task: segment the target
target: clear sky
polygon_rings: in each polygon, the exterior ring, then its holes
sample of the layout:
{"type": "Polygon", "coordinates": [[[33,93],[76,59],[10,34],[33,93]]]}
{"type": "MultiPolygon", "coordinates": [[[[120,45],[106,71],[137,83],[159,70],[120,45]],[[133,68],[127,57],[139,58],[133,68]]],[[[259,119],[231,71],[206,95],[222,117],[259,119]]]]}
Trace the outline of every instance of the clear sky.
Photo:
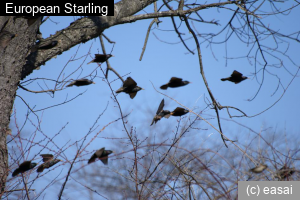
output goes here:
{"type": "MultiPolygon", "coordinates": [[[[162,98],[165,98],[165,109],[173,110],[179,105],[174,101],[156,92],[152,85],[158,90],[171,97],[196,112],[204,111],[201,116],[208,119],[210,123],[217,127],[217,121],[214,110],[205,108],[210,98],[201,76],[197,53],[192,36],[186,29],[183,22],[180,29],[188,46],[197,54],[193,55],[183,46],[174,30],[170,18],[164,18],[158,26],[154,25],[151,30],[147,46],[142,61],[139,60],[147,30],[151,20],[143,20],[129,24],[119,25],[108,29],[103,33],[112,40],[116,42],[114,46],[106,42],[106,51],[114,55],[109,61],[112,67],[122,76],[129,74],[144,90],[140,91],[134,99],[130,99],[128,94],[121,93],[117,97],[125,114],[130,113],[128,126],[135,126],[137,133],[154,131],[157,133],[166,126],[170,126],[173,131],[177,123],[175,118],[163,119],[153,127],[149,126],[162,98]],[[180,77],[193,83],[183,87],[164,91],[159,89],[160,85],[167,83],[172,76],[180,77]]],[[[108,106],[104,114],[97,123],[96,131],[100,131],[105,125],[121,116],[111,97],[111,91],[103,79],[103,75],[95,63],[87,65],[95,53],[103,53],[98,38],[77,46],[49,61],[25,79],[44,78],[59,80],[77,70],[70,78],[75,79],[84,77],[92,73],[91,77],[96,84],[82,87],[72,87],[56,92],[54,98],[47,94],[33,94],[18,88],[17,95],[22,97],[33,110],[39,110],[71,99],[78,95],[78,97],[68,103],[41,111],[35,113],[41,121],[40,127],[48,137],[52,137],[65,127],[60,134],[54,141],[61,148],[68,142],[67,146],[82,138],[89,130],[99,115],[108,106]]],[[[282,55],[275,52],[283,62],[285,67],[268,66],[267,70],[277,76],[265,73],[264,83],[257,96],[251,101],[259,89],[262,78],[262,71],[254,78],[255,67],[259,70],[262,66],[254,66],[254,58],[256,47],[250,54],[250,59],[245,58],[252,46],[240,42],[234,34],[227,43],[217,44],[223,40],[228,31],[213,39],[212,45],[200,38],[204,70],[209,86],[218,102],[224,106],[234,106],[245,112],[248,116],[253,116],[265,110],[278,100],[284,91],[281,87],[277,90],[279,76],[281,84],[286,88],[293,78],[288,71],[295,75],[300,65],[299,44],[291,43],[285,54],[294,60],[295,65],[282,55]],[[251,78],[239,84],[235,84],[227,81],[223,82],[219,79],[230,76],[234,69],[251,78]],[[235,57],[240,59],[230,59],[235,57]]],[[[243,124],[258,132],[268,127],[272,127],[279,132],[285,130],[289,138],[297,135],[300,129],[299,118],[300,108],[299,75],[296,76],[279,102],[268,110],[255,117],[249,118],[233,118],[237,122],[243,124]]],[[[232,15],[226,10],[209,9],[201,11],[201,16],[207,20],[218,20],[219,26],[208,24],[193,23],[193,28],[201,34],[216,33],[220,31],[229,20],[232,15]],[[215,16],[210,17],[213,11],[215,16]]],[[[104,146],[109,149],[118,145],[118,141],[106,138],[117,137],[126,137],[122,127],[122,122],[118,121],[105,129],[90,145],[87,150],[91,152],[104,146]]],[[[298,6],[288,16],[271,17],[264,19],[266,24],[275,29],[291,34],[300,28],[299,15],[300,11],[298,6]]],[[[44,38],[66,27],[78,17],[50,17],[40,28],[44,38]]],[[[15,127],[15,120],[20,128],[24,123],[28,108],[18,96],[15,102],[11,127],[15,127]]],[[[247,131],[234,123],[226,120],[221,120],[224,135],[232,139],[237,139],[239,134],[247,133],[247,131]]],[[[222,144],[219,134],[208,125],[203,123],[203,127],[209,130],[195,136],[199,141],[209,138],[222,144]]],[[[41,90],[40,86],[44,88],[54,89],[54,82],[39,80],[25,87],[31,90],[41,90]]],[[[30,121],[26,122],[22,132],[30,134],[36,130],[36,115],[30,114],[30,121]]],[[[114,81],[111,85],[114,91],[123,86],[113,73],[109,72],[108,81],[114,81]]],[[[36,146],[28,155],[27,159],[38,158],[40,147],[36,146]]],[[[40,153],[54,153],[59,151],[55,145],[50,145],[40,153]]],[[[73,145],[64,153],[72,159],[75,155],[76,149],[73,145]]],[[[270,38],[264,40],[264,44],[275,47],[274,40],[270,38]]],[[[278,62],[274,57],[267,55],[269,65],[278,62]]],[[[219,112],[222,118],[230,119],[225,109],[219,112]]],[[[279,50],[287,49],[287,44],[279,41],[279,50]]],[[[62,174],[66,174],[69,166],[67,164],[57,170],[63,170],[62,174]]],[[[144,12],[152,12],[152,8],[148,7],[144,12]]],[[[36,141],[43,136],[38,132],[36,141]]],[[[113,149],[118,153],[126,149],[113,149]]],[[[102,64],[102,68],[106,70],[106,64],[102,64]]],[[[281,7],[288,6],[286,1],[281,7]]],[[[181,22],[176,18],[177,26],[181,22]]],[[[87,159],[92,154],[88,152],[87,159]]],[[[262,59],[258,55],[260,64],[262,59]]]]}

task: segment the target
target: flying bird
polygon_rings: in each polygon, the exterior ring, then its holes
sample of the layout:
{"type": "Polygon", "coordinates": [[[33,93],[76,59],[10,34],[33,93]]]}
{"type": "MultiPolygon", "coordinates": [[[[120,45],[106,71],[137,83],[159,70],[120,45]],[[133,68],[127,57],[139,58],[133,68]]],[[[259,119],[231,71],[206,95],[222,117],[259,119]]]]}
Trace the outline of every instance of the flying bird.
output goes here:
{"type": "Polygon", "coordinates": [[[122,87],[117,90],[116,93],[119,93],[124,92],[130,95],[130,98],[133,99],[136,95],[138,91],[143,90],[144,90],[144,89],[136,85],[138,84],[130,77],[127,77],[127,78],[124,82],[122,87]]]}
{"type": "Polygon", "coordinates": [[[183,108],[179,107],[178,106],[175,110],[170,113],[170,115],[175,116],[181,116],[186,114],[190,111],[183,108]]]}
{"type": "Polygon", "coordinates": [[[104,147],[100,149],[95,152],[91,157],[88,162],[88,164],[95,162],[98,157],[106,166],[108,163],[108,155],[114,152],[110,150],[105,150],[105,147],[104,147]]]}
{"type": "Polygon", "coordinates": [[[268,166],[263,164],[261,164],[249,170],[252,172],[255,173],[260,173],[264,171],[268,166]]]}
{"type": "Polygon", "coordinates": [[[8,31],[7,31],[4,30],[0,32],[0,45],[1,49],[4,49],[9,43],[16,35],[17,34],[13,34],[8,31]]]}
{"type": "Polygon", "coordinates": [[[88,79],[77,79],[79,80],[75,80],[65,87],[70,87],[74,85],[78,87],[79,86],[84,86],[92,84],[96,84],[94,82],[88,79]]]}
{"type": "Polygon", "coordinates": [[[57,159],[53,159],[54,156],[51,154],[41,154],[44,163],[39,166],[37,170],[37,172],[42,172],[45,170],[43,169],[49,168],[61,161],[62,160],[57,159]]]}
{"type": "Polygon", "coordinates": [[[38,163],[34,163],[30,161],[24,161],[24,162],[20,164],[18,168],[12,173],[13,178],[14,177],[20,173],[23,173],[29,170],[34,168],[37,164],[38,163]]]}
{"type": "Polygon", "coordinates": [[[296,171],[296,169],[294,168],[289,168],[285,165],[280,169],[278,170],[280,171],[278,171],[276,176],[281,180],[283,180],[293,175],[296,171]]]}
{"type": "Polygon", "coordinates": [[[102,63],[106,61],[111,57],[113,57],[113,55],[109,54],[95,54],[95,58],[91,61],[88,63],[86,64],[95,63],[102,63]]]}
{"type": "Polygon", "coordinates": [[[169,118],[170,116],[170,114],[171,112],[167,110],[163,110],[164,104],[164,100],[163,98],[158,108],[155,116],[154,117],[150,126],[152,126],[154,122],[156,125],[157,121],[159,121],[161,118],[166,117],[164,118],[169,118]]]}
{"type": "Polygon", "coordinates": [[[227,81],[226,80],[236,83],[234,84],[240,83],[240,82],[245,80],[250,78],[247,78],[249,77],[243,76],[243,74],[235,70],[234,70],[230,77],[220,79],[223,81],[227,81]]]}
{"type": "Polygon", "coordinates": [[[165,90],[169,87],[174,88],[184,86],[190,83],[189,81],[182,81],[182,79],[181,78],[173,77],[172,77],[168,83],[161,86],[160,88],[165,90]]]}

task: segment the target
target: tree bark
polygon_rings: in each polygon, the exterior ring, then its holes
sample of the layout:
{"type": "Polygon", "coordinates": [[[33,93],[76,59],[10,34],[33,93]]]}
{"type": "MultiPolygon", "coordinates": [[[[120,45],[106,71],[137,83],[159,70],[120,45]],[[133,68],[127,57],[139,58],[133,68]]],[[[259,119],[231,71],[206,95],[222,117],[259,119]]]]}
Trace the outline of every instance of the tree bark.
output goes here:
{"type": "Polygon", "coordinates": [[[4,43],[3,42],[3,34],[1,35],[0,64],[0,190],[0,198],[5,190],[6,180],[9,173],[8,160],[8,155],[6,142],[7,134],[9,130],[10,117],[16,93],[21,76],[22,69],[26,61],[26,57],[31,53],[31,47],[35,44],[39,27],[41,23],[41,17],[36,19],[33,24],[28,23],[28,19],[17,17],[19,18],[14,17],[0,16],[0,33],[8,32],[13,36],[4,43]]]}

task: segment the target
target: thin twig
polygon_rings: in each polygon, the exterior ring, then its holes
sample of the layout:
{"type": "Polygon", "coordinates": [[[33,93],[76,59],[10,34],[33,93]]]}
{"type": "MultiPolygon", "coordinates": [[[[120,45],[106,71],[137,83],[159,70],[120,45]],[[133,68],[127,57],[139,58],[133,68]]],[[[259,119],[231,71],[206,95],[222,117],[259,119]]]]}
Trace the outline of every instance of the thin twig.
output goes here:
{"type": "Polygon", "coordinates": [[[146,49],[147,44],[150,32],[152,26],[155,22],[155,20],[156,18],[152,20],[148,28],[144,43],[144,46],[143,46],[139,61],[141,61],[143,57],[144,53],[146,49]]]}
{"type": "Polygon", "coordinates": [[[203,65],[202,60],[202,56],[199,42],[195,33],[191,27],[190,26],[187,18],[185,15],[181,17],[183,17],[185,22],[188,29],[192,34],[194,38],[197,47],[199,63],[200,67],[200,73],[207,89],[210,96],[212,100],[215,111],[217,113],[219,129],[220,129],[221,137],[225,146],[228,148],[227,143],[226,145],[225,139],[223,134],[219,117],[218,108],[218,104],[215,99],[208,85],[205,74],[204,73],[203,65]]]}
{"type": "Polygon", "coordinates": [[[27,197],[28,200],[30,200],[29,192],[28,189],[27,184],[24,177],[24,175],[22,172],[21,176],[22,174],[22,178],[24,185],[27,197]]]}

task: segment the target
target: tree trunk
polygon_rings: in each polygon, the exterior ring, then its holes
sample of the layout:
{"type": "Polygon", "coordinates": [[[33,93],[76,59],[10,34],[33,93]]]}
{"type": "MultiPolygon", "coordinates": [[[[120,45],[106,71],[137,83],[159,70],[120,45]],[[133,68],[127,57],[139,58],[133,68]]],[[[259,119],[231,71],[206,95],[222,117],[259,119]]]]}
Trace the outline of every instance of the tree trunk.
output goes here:
{"type": "Polygon", "coordinates": [[[16,93],[21,76],[22,69],[26,62],[26,57],[31,53],[31,47],[35,44],[39,27],[41,23],[41,17],[34,19],[29,19],[4,16],[0,16],[0,21],[0,90],[0,190],[1,188],[0,198],[5,190],[6,179],[9,173],[8,162],[8,155],[6,142],[7,134],[9,130],[10,117],[16,93]]]}

